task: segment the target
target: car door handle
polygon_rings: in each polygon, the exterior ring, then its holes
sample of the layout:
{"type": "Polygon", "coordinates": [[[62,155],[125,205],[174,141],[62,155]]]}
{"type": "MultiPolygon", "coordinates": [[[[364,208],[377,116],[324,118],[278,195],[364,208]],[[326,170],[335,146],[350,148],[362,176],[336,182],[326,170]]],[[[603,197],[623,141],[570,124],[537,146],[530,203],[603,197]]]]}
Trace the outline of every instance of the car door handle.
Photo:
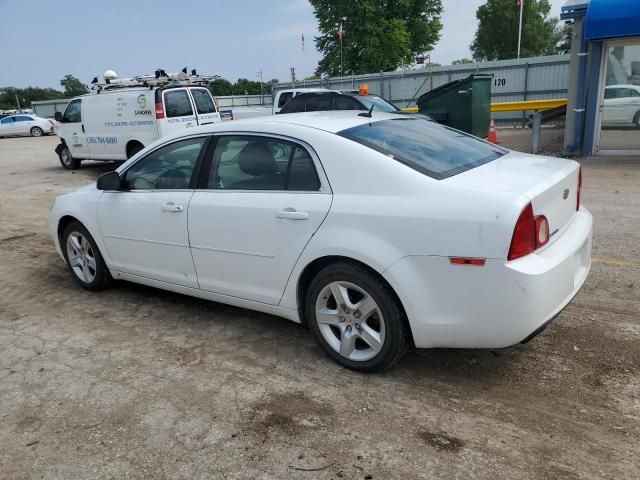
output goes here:
{"type": "Polygon", "coordinates": [[[298,211],[292,208],[286,208],[275,213],[277,218],[296,220],[305,220],[309,218],[309,213],[305,212],[298,211]]]}
{"type": "Polygon", "coordinates": [[[83,124],[81,125],[82,129],[82,132],[85,133],[85,128],[83,124]]]}
{"type": "Polygon", "coordinates": [[[165,212],[178,213],[182,212],[184,209],[182,205],[177,205],[172,202],[168,202],[161,207],[161,210],[165,212]]]}

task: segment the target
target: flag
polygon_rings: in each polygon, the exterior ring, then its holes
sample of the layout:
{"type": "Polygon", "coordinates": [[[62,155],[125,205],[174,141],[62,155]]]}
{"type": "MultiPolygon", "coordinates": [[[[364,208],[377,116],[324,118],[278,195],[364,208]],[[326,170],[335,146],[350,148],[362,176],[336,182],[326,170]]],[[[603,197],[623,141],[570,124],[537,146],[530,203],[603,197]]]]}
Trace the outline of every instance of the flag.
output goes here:
{"type": "Polygon", "coordinates": [[[344,34],[344,31],[343,26],[341,21],[337,33],[338,38],[339,36],[340,41],[340,45],[342,46],[344,34]]]}
{"type": "Polygon", "coordinates": [[[305,40],[304,35],[302,32],[301,39],[302,51],[304,51],[305,47],[305,40]]]}

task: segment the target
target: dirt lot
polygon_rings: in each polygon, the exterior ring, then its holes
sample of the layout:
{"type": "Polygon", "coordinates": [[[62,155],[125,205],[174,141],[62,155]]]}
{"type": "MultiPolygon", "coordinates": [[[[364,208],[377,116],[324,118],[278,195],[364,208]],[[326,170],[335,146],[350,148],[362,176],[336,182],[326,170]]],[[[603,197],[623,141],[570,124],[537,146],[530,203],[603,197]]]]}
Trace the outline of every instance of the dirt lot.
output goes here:
{"type": "Polygon", "coordinates": [[[0,479],[233,478],[405,479],[422,478],[605,478],[630,479],[640,477],[640,160],[589,159],[584,162],[584,202],[595,214],[594,265],[583,291],[548,330],[528,344],[497,351],[441,350],[411,352],[397,367],[381,374],[361,375],[342,369],[325,357],[305,328],[278,318],[126,283],[103,293],[81,291],[55,253],[45,225],[53,197],[92,181],[111,165],[89,163],[76,173],[62,170],[53,152],[56,138],[13,138],[0,141],[0,479]]]}

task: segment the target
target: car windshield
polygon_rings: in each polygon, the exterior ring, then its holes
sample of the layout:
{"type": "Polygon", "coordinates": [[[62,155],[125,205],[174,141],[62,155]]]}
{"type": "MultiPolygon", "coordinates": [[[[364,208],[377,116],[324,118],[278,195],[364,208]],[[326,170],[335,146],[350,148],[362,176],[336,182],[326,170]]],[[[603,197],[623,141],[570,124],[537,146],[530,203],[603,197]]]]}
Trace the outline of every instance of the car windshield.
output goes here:
{"type": "Polygon", "coordinates": [[[381,98],[375,95],[351,95],[359,101],[369,110],[373,104],[374,108],[374,112],[395,112],[400,110],[392,104],[381,98]]]}
{"type": "Polygon", "coordinates": [[[368,123],[344,130],[337,134],[382,153],[430,177],[440,180],[463,172],[496,159],[507,153],[504,149],[490,144],[468,134],[420,118],[399,118],[368,123]]]}

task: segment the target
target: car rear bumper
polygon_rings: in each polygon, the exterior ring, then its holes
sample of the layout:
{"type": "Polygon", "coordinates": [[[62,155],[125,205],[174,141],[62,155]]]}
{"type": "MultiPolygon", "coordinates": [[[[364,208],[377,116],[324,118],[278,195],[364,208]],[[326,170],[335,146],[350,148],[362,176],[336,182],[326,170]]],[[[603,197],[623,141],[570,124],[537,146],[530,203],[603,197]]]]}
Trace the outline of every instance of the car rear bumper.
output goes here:
{"type": "Polygon", "coordinates": [[[398,294],[407,312],[416,347],[502,348],[527,340],[539,332],[564,309],[582,287],[591,266],[592,216],[585,208],[581,208],[570,225],[554,243],[542,251],[511,261],[488,258],[484,266],[451,265],[447,257],[431,256],[406,256],[383,273],[398,294]]]}

